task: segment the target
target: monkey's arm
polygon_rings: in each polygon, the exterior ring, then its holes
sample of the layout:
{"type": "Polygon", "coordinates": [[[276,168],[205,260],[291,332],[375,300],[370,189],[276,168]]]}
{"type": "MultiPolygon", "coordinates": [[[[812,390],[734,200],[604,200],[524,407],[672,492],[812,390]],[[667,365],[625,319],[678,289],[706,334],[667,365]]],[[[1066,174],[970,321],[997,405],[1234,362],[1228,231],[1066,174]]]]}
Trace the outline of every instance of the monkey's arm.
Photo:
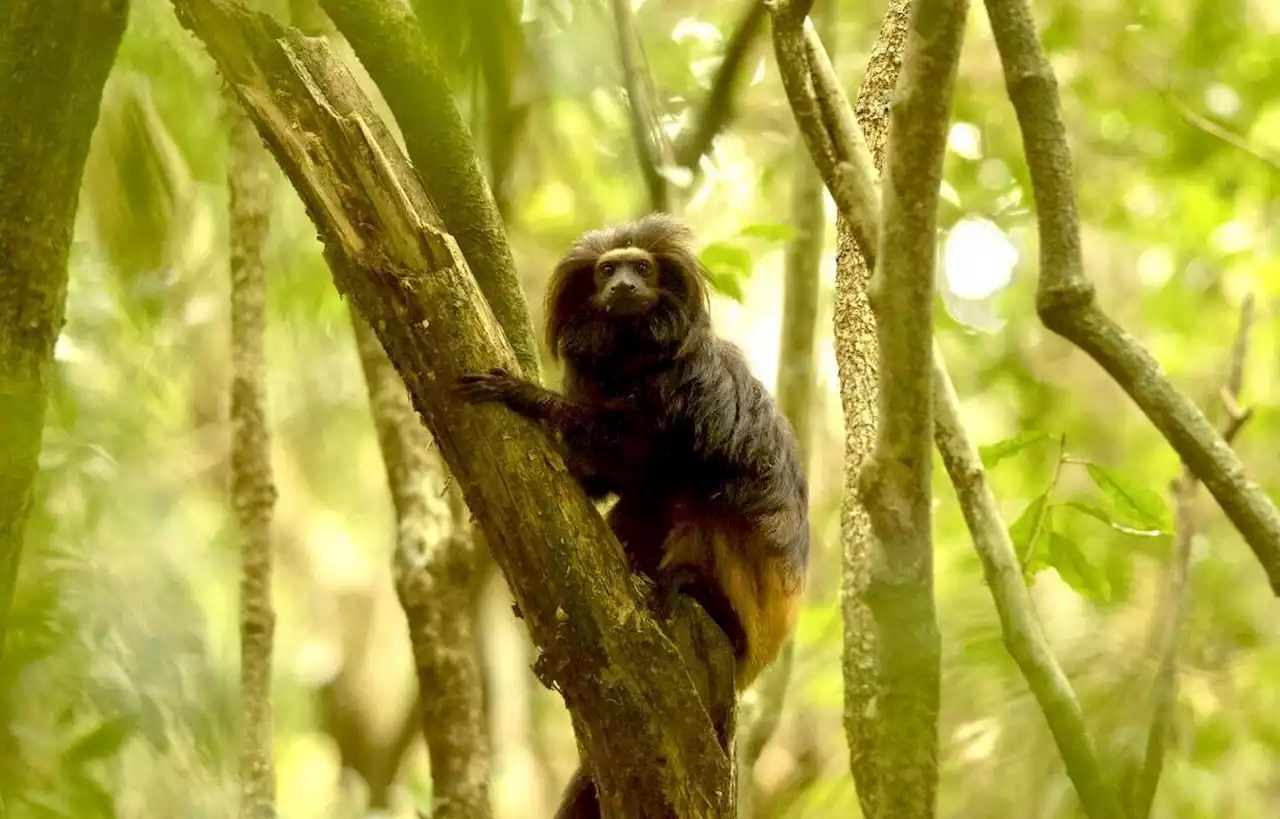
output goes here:
{"type": "Polygon", "coordinates": [[[555,392],[513,375],[500,368],[495,368],[486,373],[466,375],[460,378],[456,390],[460,397],[473,403],[502,403],[515,412],[538,423],[557,436],[567,449],[566,466],[590,498],[598,500],[618,489],[618,481],[609,474],[608,464],[616,462],[613,441],[617,440],[616,429],[618,425],[609,411],[572,401],[555,392]]]}

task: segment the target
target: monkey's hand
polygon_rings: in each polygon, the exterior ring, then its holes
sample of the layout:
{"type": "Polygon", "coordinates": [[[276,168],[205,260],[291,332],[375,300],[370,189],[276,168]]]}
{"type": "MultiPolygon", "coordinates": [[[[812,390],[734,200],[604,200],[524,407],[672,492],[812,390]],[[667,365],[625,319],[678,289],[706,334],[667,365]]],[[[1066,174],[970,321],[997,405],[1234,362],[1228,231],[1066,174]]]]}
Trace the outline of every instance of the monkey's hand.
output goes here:
{"type": "Polygon", "coordinates": [[[493,368],[485,373],[463,375],[453,390],[458,397],[471,403],[502,403],[519,413],[535,420],[545,420],[557,396],[535,384],[513,375],[502,368],[493,368]]]}

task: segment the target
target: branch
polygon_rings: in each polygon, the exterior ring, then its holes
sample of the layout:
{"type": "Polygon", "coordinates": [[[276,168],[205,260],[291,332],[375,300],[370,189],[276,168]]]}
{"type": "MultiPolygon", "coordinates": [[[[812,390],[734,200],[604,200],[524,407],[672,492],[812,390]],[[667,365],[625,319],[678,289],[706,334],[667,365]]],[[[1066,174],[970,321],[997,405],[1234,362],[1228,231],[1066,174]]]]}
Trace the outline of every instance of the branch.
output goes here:
{"type": "Polygon", "coordinates": [[[714,77],[711,87],[697,114],[675,140],[674,157],[676,165],[696,171],[701,159],[710,152],[714,140],[732,117],[735,92],[748,57],[763,30],[768,10],[763,0],[746,0],[746,7],[725,46],[723,57],[714,77]]]}
{"type": "MultiPolygon", "coordinates": [[[[936,214],[953,93],[968,4],[967,0],[917,0],[913,7],[901,78],[892,103],[881,218],[881,243],[874,276],[883,283],[883,312],[895,320],[878,322],[880,423],[875,448],[860,478],[859,493],[877,540],[884,547],[873,563],[867,600],[882,637],[879,650],[885,690],[880,717],[894,733],[882,748],[887,758],[881,763],[896,775],[880,779],[881,807],[889,817],[933,817],[936,808],[938,711],[940,692],[940,643],[934,606],[931,492],[933,416],[931,381],[936,214]]],[[[811,38],[810,61],[821,73],[830,69],[815,38],[811,38]]],[[[853,123],[846,106],[841,118],[853,123]]]]}
{"type": "Polygon", "coordinates": [[[429,197],[438,206],[445,230],[453,236],[516,355],[521,371],[532,380],[540,380],[541,370],[531,318],[499,212],[469,132],[458,111],[446,75],[409,8],[396,0],[319,0],[379,87],[399,126],[409,156],[429,197]]]}
{"type": "Polygon", "coordinates": [[[275,616],[271,599],[272,557],[271,534],[272,512],[277,495],[273,480],[266,413],[264,343],[266,286],[263,247],[269,226],[271,191],[267,156],[251,124],[228,93],[227,113],[230,118],[229,189],[232,372],[230,409],[232,426],[230,494],[241,536],[240,629],[242,714],[240,759],[241,815],[245,819],[272,819],[276,816],[271,683],[275,616]]]}
{"type": "Polygon", "coordinates": [[[419,684],[419,704],[414,710],[428,748],[432,782],[433,816],[442,819],[484,819],[490,816],[488,736],[483,718],[480,675],[474,651],[471,598],[477,551],[467,526],[465,510],[449,503],[445,472],[430,435],[414,411],[402,381],[370,327],[352,309],[351,318],[397,521],[397,536],[394,565],[397,594],[406,615],[419,684]]]}
{"type": "Polygon", "coordinates": [[[403,155],[350,76],[324,44],[222,0],[175,0],[181,22],[201,38],[299,193],[319,231],[336,285],[371,327],[394,364],[460,488],[542,654],[536,665],[543,679],[560,691],[571,711],[579,739],[591,761],[605,813],[622,817],[729,817],[732,811],[732,767],[702,703],[718,701],[699,690],[732,683],[731,669],[715,660],[730,657],[726,639],[696,605],[684,600],[676,626],[694,622],[704,643],[692,645],[710,665],[687,660],[647,612],[615,538],[564,466],[555,448],[541,430],[497,407],[457,401],[450,388],[461,375],[514,364],[514,358],[465,261],[403,155]]]}
{"type": "Polygon", "coordinates": [[[1041,252],[1037,310],[1044,325],[1085,351],[1101,365],[1132,398],[1213,496],[1253,550],[1274,592],[1280,596],[1280,512],[1259,486],[1246,476],[1242,462],[1196,406],[1174,388],[1150,354],[1100,309],[1094,289],[1084,274],[1071,157],[1060,113],[1056,78],[1036,34],[1033,18],[1025,0],[987,0],[988,15],[1004,67],[1007,90],[1019,121],[1036,200],[1041,252]]]}
{"type": "Polygon", "coordinates": [[[641,170],[649,195],[649,208],[655,211],[668,211],[670,204],[669,184],[661,169],[665,163],[663,147],[659,141],[657,123],[651,110],[644,76],[639,64],[638,46],[630,0],[612,0],[617,45],[622,69],[633,140],[641,170]]]}
{"type": "Polygon", "coordinates": [[[876,167],[836,75],[816,32],[787,0],[772,0],[774,53],[784,87],[802,136],[808,146],[814,162],[834,200],[840,213],[848,222],[869,266],[874,268],[881,206],[876,167]]]}
{"type": "Polygon", "coordinates": [[[1043,712],[1087,816],[1093,819],[1124,819],[1119,800],[1099,759],[1098,752],[1068,678],[1059,666],[1038,621],[1017,556],[991,490],[978,451],[969,438],[959,415],[959,400],[943,367],[940,352],[935,349],[934,372],[937,444],[983,566],[983,571],[999,613],[1005,645],[1031,688],[1043,712]]]}
{"type": "MultiPolygon", "coordinates": [[[[934,437],[959,498],[1001,617],[1005,643],[1038,700],[1089,816],[1117,817],[1118,805],[1102,771],[1095,746],[1067,678],[1048,649],[1026,589],[1004,525],[974,447],[959,420],[957,399],[942,356],[935,346],[932,363],[936,418],[934,437]]],[[[846,730],[850,737],[851,759],[867,815],[878,815],[878,803],[869,804],[862,792],[879,786],[883,775],[877,772],[878,744],[867,739],[875,729],[875,722],[864,715],[879,694],[878,682],[867,679],[878,670],[864,658],[870,651],[865,609],[857,604],[869,582],[869,568],[856,568],[870,562],[870,545],[846,543],[846,730]]],[[[837,287],[836,334],[847,428],[847,449],[851,451],[870,435],[876,420],[862,397],[875,375],[870,363],[863,363],[870,340],[866,294],[867,276],[864,264],[838,264],[838,276],[851,269],[849,277],[837,287]]],[[[858,99],[858,113],[878,160],[886,144],[885,130],[877,120],[888,107],[895,78],[895,39],[900,45],[907,31],[900,15],[905,14],[906,0],[900,0],[885,22],[858,99]]],[[[842,155],[856,157],[864,148],[860,137],[842,145],[842,155]]],[[[861,185],[851,190],[861,202],[870,201],[875,194],[874,185],[861,185]]],[[[858,529],[860,509],[846,509],[845,528],[858,529]]],[[[826,130],[808,135],[811,146],[834,140],[826,130]]],[[[863,233],[872,237],[863,252],[876,257],[875,229],[863,233]]],[[[827,83],[828,99],[838,99],[838,88],[827,83]]],[[[825,181],[832,192],[840,179],[828,174],[825,181]]],[[[845,115],[836,111],[826,122],[845,121],[845,115]]],[[[816,108],[817,100],[807,96],[808,104],[816,108]]]]}
{"type": "MultiPolygon", "coordinates": [[[[1167,588],[1168,609],[1155,625],[1157,649],[1160,663],[1153,686],[1153,711],[1141,769],[1129,784],[1130,818],[1145,819],[1150,816],[1163,766],[1168,738],[1171,733],[1178,686],[1177,669],[1179,643],[1189,598],[1188,586],[1192,542],[1196,532],[1192,509],[1198,483],[1194,473],[1185,464],[1181,475],[1172,485],[1177,532],[1167,588]]],[[[1252,323],[1253,297],[1249,294],[1243,303],[1227,381],[1221,396],[1226,416],[1222,424],[1222,438],[1230,445],[1253,411],[1239,406],[1249,334],[1252,323]]]]}
{"type": "MultiPolygon", "coordinates": [[[[864,816],[880,818],[884,771],[880,766],[885,724],[879,719],[877,705],[885,697],[885,682],[879,663],[881,639],[867,597],[874,556],[879,548],[857,491],[860,478],[875,441],[879,412],[877,404],[879,350],[875,318],[868,299],[870,268],[859,252],[847,217],[836,216],[836,282],[833,327],[843,413],[845,420],[844,488],[841,505],[843,651],[844,723],[852,770],[864,816]]],[[[883,147],[888,129],[888,102],[897,83],[910,15],[909,0],[890,0],[859,93],[859,111],[865,113],[862,124],[872,145],[883,147]]],[[[884,160],[882,149],[875,154],[876,165],[884,160]]],[[[777,38],[781,26],[775,15],[774,32],[777,38]]],[[[879,198],[874,185],[869,186],[870,194],[879,198]]],[[[802,141],[812,145],[802,132],[802,141]]]]}
{"type": "Polygon", "coordinates": [[[54,347],[64,321],[69,255],[83,171],[106,80],[127,23],[128,0],[86,0],[50,5],[42,0],[7,0],[0,29],[0,185],[0,430],[0,560],[0,655],[5,645],[5,628],[30,513],[50,387],[53,382],[54,347]]]}

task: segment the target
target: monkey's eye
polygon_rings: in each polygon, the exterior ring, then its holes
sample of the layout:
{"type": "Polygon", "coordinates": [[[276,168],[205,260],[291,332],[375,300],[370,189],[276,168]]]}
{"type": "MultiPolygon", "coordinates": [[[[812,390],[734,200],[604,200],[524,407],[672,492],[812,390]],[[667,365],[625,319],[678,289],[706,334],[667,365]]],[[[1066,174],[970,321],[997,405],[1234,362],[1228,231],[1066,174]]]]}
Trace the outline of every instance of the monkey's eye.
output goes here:
{"type": "Polygon", "coordinates": [[[611,263],[607,263],[601,266],[602,273],[606,276],[612,275],[614,271],[614,267],[611,263]]]}
{"type": "Polygon", "coordinates": [[[648,261],[641,260],[636,263],[636,270],[638,274],[643,275],[647,273],[649,268],[648,261]]]}

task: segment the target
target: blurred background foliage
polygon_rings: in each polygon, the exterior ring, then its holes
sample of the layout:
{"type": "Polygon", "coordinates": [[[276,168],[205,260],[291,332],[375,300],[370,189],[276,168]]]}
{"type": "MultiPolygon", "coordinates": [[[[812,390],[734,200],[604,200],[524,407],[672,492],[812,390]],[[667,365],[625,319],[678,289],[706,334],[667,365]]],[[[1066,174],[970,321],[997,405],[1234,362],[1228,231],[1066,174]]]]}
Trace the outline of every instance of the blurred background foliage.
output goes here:
{"type": "MultiPolygon", "coordinates": [[[[0,795],[12,817],[228,817],[235,801],[236,557],[225,495],[227,354],[225,131],[217,73],[164,0],[133,0],[131,23],[106,93],[84,181],[55,393],[45,433],[39,488],[0,675],[0,795]]],[[[1119,757],[1144,741],[1154,659],[1149,635],[1165,616],[1175,455],[1094,362],[1040,327],[1033,308],[1036,244],[1019,134],[981,5],[974,5],[957,95],[941,217],[938,326],[972,433],[987,449],[995,490],[1025,554],[1040,615],[1106,752],[1119,757]],[[1045,516],[1033,543],[1025,537],[1030,514],[1045,516]]],[[[1255,479],[1280,499],[1280,388],[1275,377],[1280,346],[1280,7],[1268,0],[1039,0],[1034,5],[1062,87],[1064,113],[1076,159],[1087,263],[1107,310],[1151,349],[1176,382],[1215,417],[1242,298],[1258,298],[1242,400],[1256,411],[1236,445],[1255,479]]],[[[403,621],[389,578],[393,520],[350,328],[299,200],[278,172],[269,254],[269,400],[278,487],[276,723],[280,807],[286,819],[357,816],[374,789],[338,773],[353,744],[395,761],[415,692],[403,621]]],[[[607,3],[600,0],[413,1],[440,51],[497,192],[537,320],[544,279],[564,246],[581,230],[643,211],[646,199],[629,136],[607,3]]],[[[1173,743],[1156,804],[1156,817],[1273,817],[1280,802],[1280,617],[1252,554],[1201,492],[1173,743]]],[[[1003,647],[993,606],[943,470],[936,470],[937,595],[944,650],[941,817],[1077,817],[1074,795],[1036,705],[1003,647]]],[[[765,38],[750,56],[735,119],[696,173],[673,177],[717,277],[716,320],[769,385],[777,372],[783,252],[795,130],[765,38]]],[[[755,771],[766,817],[856,816],[841,721],[838,513],[842,437],[829,326],[835,231],[826,233],[813,468],[814,552],[811,593],[798,625],[795,673],[780,729],[755,771]]],[[[498,578],[477,607],[494,745],[494,804],[498,817],[547,816],[577,756],[564,707],[529,676],[530,649],[498,578]]],[[[740,4],[653,0],[634,3],[659,115],[672,135],[689,120],[706,91],[740,4]]],[[[882,4],[838,0],[831,51],[852,95],[874,37],[882,4]]],[[[423,750],[414,742],[388,799],[404,817],[431,792],[423,750]]],[[[314,22],[314,8],[292,2],[295,20],[314,22]]]]}

